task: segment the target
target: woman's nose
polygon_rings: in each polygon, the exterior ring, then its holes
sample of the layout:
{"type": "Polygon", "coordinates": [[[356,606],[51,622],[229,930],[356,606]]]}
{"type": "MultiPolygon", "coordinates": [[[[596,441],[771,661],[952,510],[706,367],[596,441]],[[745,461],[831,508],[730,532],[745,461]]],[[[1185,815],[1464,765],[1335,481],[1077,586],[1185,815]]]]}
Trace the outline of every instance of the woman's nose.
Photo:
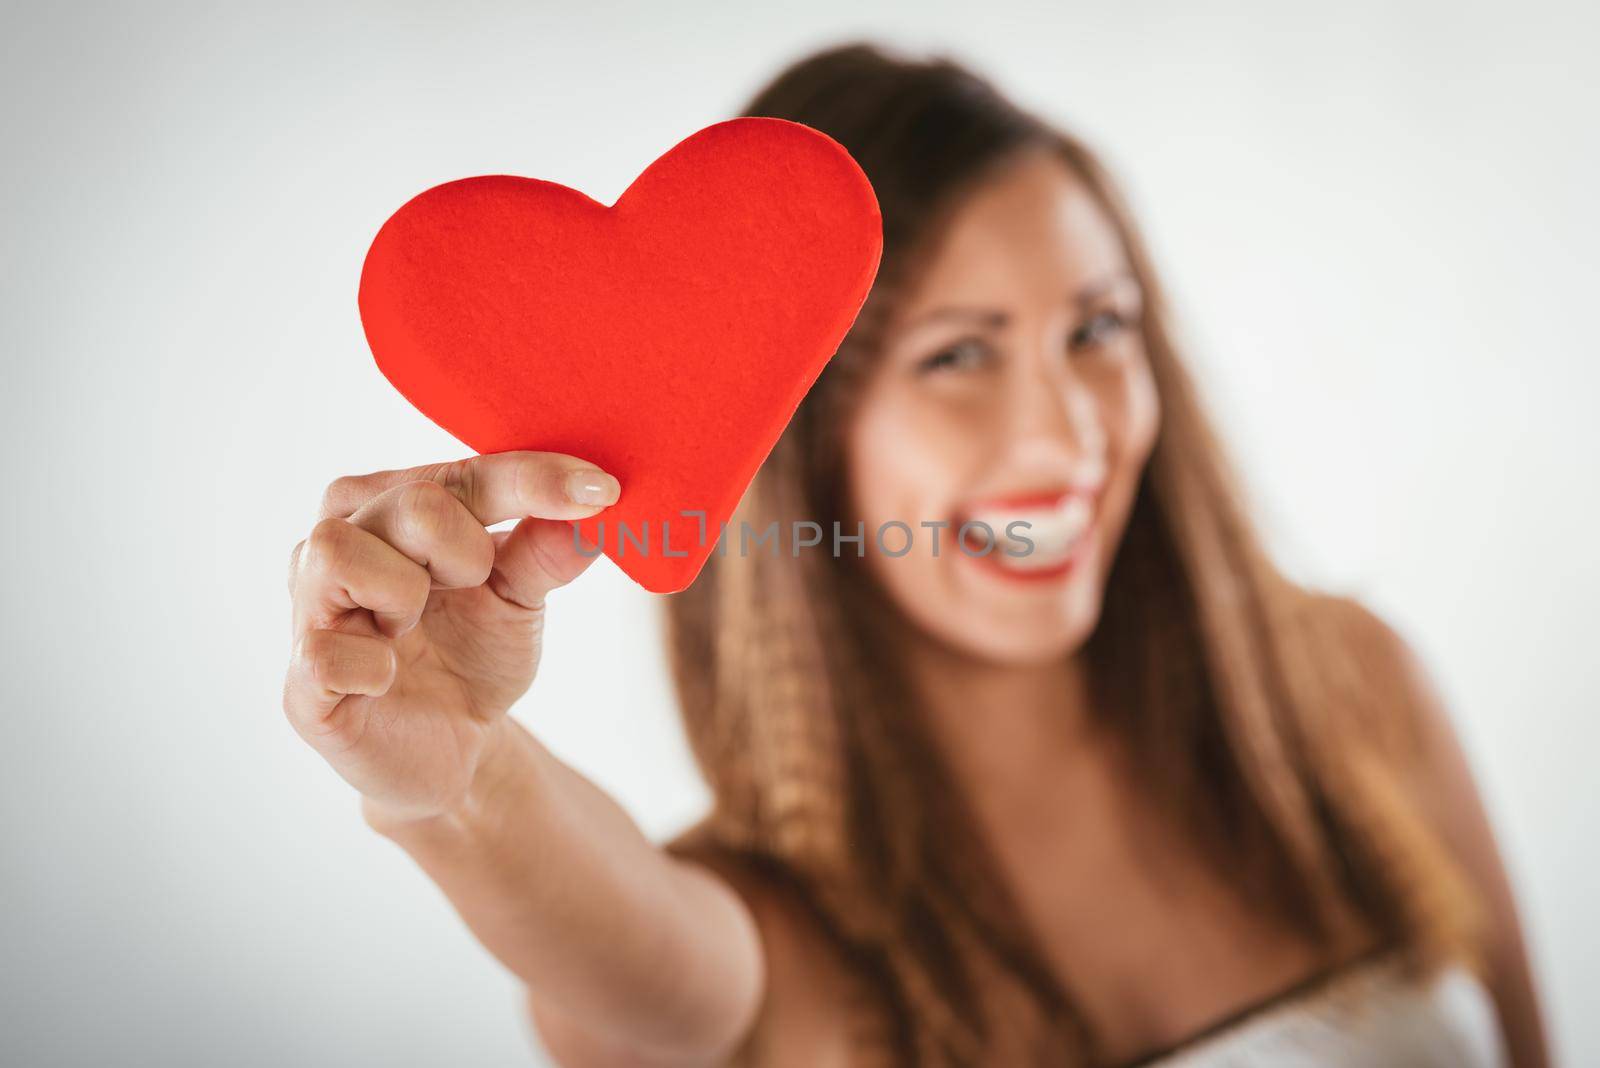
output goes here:
{"type": "Polygon", "coordinates": [[[1092,463],[1103,461],[1107,443],[1107,432],[1099,402],[1093,390],[1069,368],[1057,367],[1024,372],[1015,376],[1012,391],[1012,410],[1007,422],[1014,436],[1040,444],[1047,444],[1068,452],[1076,459],[1092,463]]]}

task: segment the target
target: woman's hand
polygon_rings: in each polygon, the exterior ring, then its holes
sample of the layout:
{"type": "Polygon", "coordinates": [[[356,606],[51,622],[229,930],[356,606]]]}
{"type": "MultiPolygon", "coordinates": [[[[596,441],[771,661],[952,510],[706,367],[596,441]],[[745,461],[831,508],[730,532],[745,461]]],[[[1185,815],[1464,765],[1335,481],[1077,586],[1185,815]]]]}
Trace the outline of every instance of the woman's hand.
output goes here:
{"type": "Polygon", "coordinates": [[[369,818],[379,814],[386,822],[423,819],[453,811],[465,797],[487,749],[501,737],[508,707],[530,686],[538,661],[546,594],[576,577],[591,559],[578,551],[568,521],[591,516],[618,499],[617,481],[584,461],[553,453],[519,452],[482,456],[445,464],[338,479],[327,488],[317,524],[291,554],[290,575],[295,643],[284,691],[284,709],[298,733],[364,796],[369,818]],[[485,526],[520,518],[513,530],[491,534],[485,526]]]}
{"type": "Polygon", "coordinates": [[[318,523],[292,554],[290,572],[295,642],[284,694],[285,709],[296,730],[362,795],[368,824],[405,849],[444,892],[480,941],[523,981],[548,1020],[559,1020],[564,1048],[643,1063],[720,1063],[749,1028],[760,1003],[764,964],[759,933],[737,893],[710,872],[667,856],[645,837],[615,801],[555,757],[505,713],[533,679],[538,659],[546,594],[576,577],[589,563],[567,522],[595,514],[618,498],[616,480],[572,456],[522,452],[337,480],[327,489],[318,523]],[[520,519],[509,532],[490,534],[486,526],[520,519]]]}

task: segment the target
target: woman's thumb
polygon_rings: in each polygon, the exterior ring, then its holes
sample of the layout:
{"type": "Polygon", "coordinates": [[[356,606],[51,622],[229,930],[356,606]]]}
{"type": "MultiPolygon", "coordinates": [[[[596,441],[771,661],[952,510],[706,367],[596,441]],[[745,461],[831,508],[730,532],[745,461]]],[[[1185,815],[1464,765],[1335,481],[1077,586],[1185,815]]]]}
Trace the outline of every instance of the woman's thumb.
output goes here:
{"type": "Polygon", "coordinates": [[[490,590],[506,601],[531,609],[540,609],[550,591],[566,584],[582,573],[598,554],[598,550],[580,540],[575,525],[569,521],[526,517],[508,532],[495,532],[496,558],[488,583],[490,590]]]}

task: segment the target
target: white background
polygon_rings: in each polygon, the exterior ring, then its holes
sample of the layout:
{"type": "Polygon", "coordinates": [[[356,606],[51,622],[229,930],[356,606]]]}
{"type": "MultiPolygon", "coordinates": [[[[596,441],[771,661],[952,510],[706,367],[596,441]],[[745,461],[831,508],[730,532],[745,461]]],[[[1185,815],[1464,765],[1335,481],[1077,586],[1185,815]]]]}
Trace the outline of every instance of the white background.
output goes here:
{"type": "MultiPolygon", "coordinates": [[[[0,743],[0,1060],[8,1064],[515,1065],[529,1060],[513,987],[402,853],[363,829],[352,794],[293,736],[278,707],[287,632],[284,562],[332,476],[457,456],[463,450],[391,392],[371,364],[356,317],[355,284],[365,246],[390,210],[434,182],[490,171],[545,176],[610,201],[642,166],[687,133],[730,114],[781,63],[813,46],[864,33],[910,47],[953,47],[1030,105],[1086,134],[1124,175],[1183,314],[1195,366],[1252,487],[1271,541],[1297,576],[1365,596],[1418,646],[1455,710],[1515,876],[1560,1049],[1571,1064],[1599,1064],[1596,818],[1595,487],[1600,149],[1595,10],[1581,5],[1064,3],[927,6],[878,14],[856,0],[756,14],[748,4],[465,4],[347,8],[6,7],[0,31],[0,240],[5,457],[3,739],[0,743]]],[[[652,835],[693,819],[704,799],[681,741],[656,642],[656,606],[604,562],[556,601],[545,671],[519,713],[560,753],[618,795],[652,835]]]]}

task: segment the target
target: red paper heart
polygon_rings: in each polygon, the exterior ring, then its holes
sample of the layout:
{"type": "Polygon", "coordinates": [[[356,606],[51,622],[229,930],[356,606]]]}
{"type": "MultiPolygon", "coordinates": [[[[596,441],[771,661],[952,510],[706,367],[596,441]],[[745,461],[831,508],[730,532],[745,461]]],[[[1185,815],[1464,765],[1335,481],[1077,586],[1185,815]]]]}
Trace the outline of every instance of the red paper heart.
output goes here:
{"type": "Polygon", "coordinates": [[[647,590],[672,593],[693,582],[744,490],[857,315],[877,271],[882,239],[878,203],[864,174],[839,144],[806,126],[774,118],[741,118],[708,127],[682,141],[643,172],[610,208],[559,184],[513,176],[483,176],[445,183],[412,198],[381,227],[365,259],[358,299],[366,337],[383,375],[422,412],[477,452],[552,450],[591,460],[621,480],[621,500],[579,529],[647,590]],[[703,529],[686,511],[705,512],[703,529]]]}

